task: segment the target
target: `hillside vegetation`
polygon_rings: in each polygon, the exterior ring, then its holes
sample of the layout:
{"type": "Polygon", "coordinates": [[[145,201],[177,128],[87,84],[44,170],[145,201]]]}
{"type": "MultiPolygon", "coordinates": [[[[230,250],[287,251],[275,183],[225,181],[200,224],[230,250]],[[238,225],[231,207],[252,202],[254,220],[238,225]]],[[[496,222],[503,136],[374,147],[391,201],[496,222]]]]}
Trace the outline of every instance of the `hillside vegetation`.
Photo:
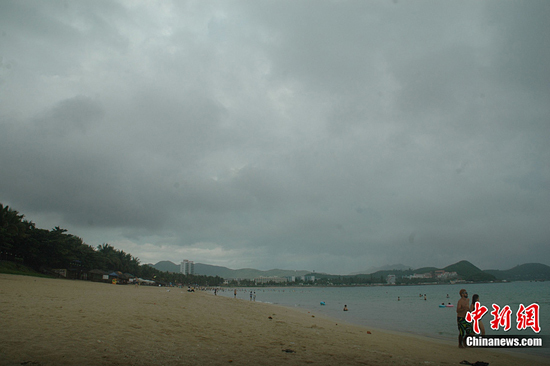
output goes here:
{"type": "Polygon", "coordinates": [[[157,280],[158,282],[187,283],[203,285],[204,284],[216,285],[222,283],[223,279],[219,277],[193,276],[187,276],[177,273],[162,272],[148,265],[141,265],[139,258],[116,248],[107,243],[94,247],[83,242],[80,237],[67,233],[67,230],[57,227],[50,230],[38,228],[33,222],[26,220],[22,214],[0,203],[0,259],[3,263],[0,270],[5,273],[30,274],[54,274],[54,269],[75,269],[80,273],[88,270],[97,269],[105,271],[118,271],[131,274],[138,277],[157,280]]]}
{"type": "Polygon", "coordinates": [[[497,278],[493,275],[483,271],[471,263],[464,260],[443,268],[447,272],[457,272],[461,278],[467,281],[481,282],[482,281],[493,281],[497,278]]]}
{"type": "Polygon", "coordinates": [[[486,270],[485,272],[489,273],[495,276],[498,280],[517,281],[543,281],[550,280],[550,266],[538,263],[529,263],[520,265],[508,270],[486,270]]]}

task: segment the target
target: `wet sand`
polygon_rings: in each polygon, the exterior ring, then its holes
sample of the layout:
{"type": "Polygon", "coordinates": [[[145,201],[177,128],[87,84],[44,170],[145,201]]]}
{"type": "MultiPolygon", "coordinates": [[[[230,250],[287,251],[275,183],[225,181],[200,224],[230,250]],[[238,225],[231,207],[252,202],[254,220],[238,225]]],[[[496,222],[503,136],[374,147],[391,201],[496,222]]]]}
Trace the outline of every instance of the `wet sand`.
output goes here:
{"type": "Polygon", "coordinates": [[[459,349],[456,345],[437,340],[355,326],[304,311],[267,304],[223,297],[201,292],[189,293],[184,289],[125,285],[115,285],[82,281],[47,279],[23,276],[0,274],[0,365],[221,365],[225,364],[246,365],[458,365],[461,360],[489,362],[490,366],[549,365],[550,360],[529,355],[513,354],[500,350],[476,349],[459,349]]]}

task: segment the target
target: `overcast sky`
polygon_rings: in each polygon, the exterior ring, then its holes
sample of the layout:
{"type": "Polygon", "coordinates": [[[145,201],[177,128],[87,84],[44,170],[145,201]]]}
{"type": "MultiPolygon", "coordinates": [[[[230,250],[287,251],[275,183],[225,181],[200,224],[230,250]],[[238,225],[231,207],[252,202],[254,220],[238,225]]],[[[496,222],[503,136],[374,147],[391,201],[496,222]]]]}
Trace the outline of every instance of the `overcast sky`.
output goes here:
{"type": "Polygon", "coordinates": [[[302,269],[341,274],[389,264],[443,267],[464,259],[483,269],[507,269],[526,262],[550,263],[550,1],[158,1],[0,1],[0,201],[24,214],[41,228],[63,227],[95,247],[106,242],[139,258],[142,263],[189,260],[233,268],[302,269]]]}

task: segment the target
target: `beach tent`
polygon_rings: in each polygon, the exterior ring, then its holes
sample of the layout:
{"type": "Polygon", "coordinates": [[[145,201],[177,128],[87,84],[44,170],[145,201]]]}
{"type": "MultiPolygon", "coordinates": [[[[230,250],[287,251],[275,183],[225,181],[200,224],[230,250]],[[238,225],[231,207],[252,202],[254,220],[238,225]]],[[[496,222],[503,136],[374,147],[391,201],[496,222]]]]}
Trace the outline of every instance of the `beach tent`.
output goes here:
{"type": "Polygon", "coordinates": [[[127,283],[127,278],[119,271],[114,271],[109,274],[109,280],[114,284],[122,284],[127,283]]]}
{"type": "Polygon", "coordinates": [[[120,272],[117,271],[118,276],[118,280],[117,283],[119,283],[128,284],[131,277],[130,276],[124,273],[120,272]]]}
{"type": "Polygon", "coordinates": [[[93,270],[88,271],[88,279],[92,281],[99,282],[108,282],[109,280],[109,273],[105,271],[97,269],[93,269],[93,270]]]}

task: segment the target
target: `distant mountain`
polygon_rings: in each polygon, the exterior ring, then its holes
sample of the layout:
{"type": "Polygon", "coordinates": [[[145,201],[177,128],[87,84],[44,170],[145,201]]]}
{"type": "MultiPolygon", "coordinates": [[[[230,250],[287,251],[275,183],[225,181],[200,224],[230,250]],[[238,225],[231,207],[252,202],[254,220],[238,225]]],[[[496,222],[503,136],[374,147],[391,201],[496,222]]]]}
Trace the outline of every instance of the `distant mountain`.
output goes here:
{"type": "Polygon", "coordinates": [[[501,280],[514,281],[527,281],[550,280],[550,266],[538,263],[529,263],[520,265],[508,270],[487,270],[484,272],[494,275],[497,279],[501,280]]]}
{"type": "MultiPolygon", "coordinates": [[[[446,272],[457,272],[460,278],[469,281],[483,281],[506,280],[510,281],[531,280],[550,280],[550,266],[538,263],[531,263],[520,265],[508,270],[487,270],[483,271],[468,261],[464,260],[443,268],[446,272]]],[[[275,276],[279,277],[294,276],[314,275],[319,278],[336,278],[341,276],[322,273],[313,273],[303,270],[285,270],[275,269],[264,271],[248,268],[235,270],[224,267],[199,263],[195,263],[195,274],[199,275],[216,276],[226,279],[253,279],[261,276],[270,277],[275,276]]],[[[357,277],[384,278],[391,274],[400,276],[432,272],[439,269],[435,267],[424,267],[413,270],[403,265],[392,265],[381,267],[398,267],[390,269],[380,269],[374,272],[366,274],[364,273],[352,275],[357,277]]],[[[161,261],[151,266],[161,271],[174,272],[180,272],[180,266],[170,261],[161,261]]]]}
{"type": "Polygon", "coordinates": [[[463,279],[467,281],[492,281],[497,280],[495,276],[484,271],[483,271],[471,263],[465,260],[464,260],[443,268],[447,272],[457,272],[459,276],[463,279]]]}
{"type": "Polygon", "coordinates": [[[402,264],[392,264],[394,265],[389,265],[378,267],[371,267],[371,268],[356,272],[351,273],[350,275],[367,274],[373,273],[378,271],[393,270],[407,270],[412,268],[410,266],[406,266],[402,264]]]}
{"type": "MultiPolygon", "coordinates": [[[[485,272],[466,260],[442,268],[447,272],[457,272],[459,278],[469,281],[492,281],[496,279],[494,275],[485,272]]],[[[421,267],[423,268],[412,269],[408,268],[399,270],[380,270],[373,273],[355,275],[359,277],[385,278],[389,275],[396,275],[397,277],[408,276],[414,274],[421,274],[433,272],[439,269],[435,267],[421,267]]]]}
{"type": "Polygon", "coordinates": [[[223,278],[227,278],[226,275],[230,273],[234,270],[232,270],[226,267],[211,265],[199,263],[195,263],[195,274],[199,275],[218,276],[223,278]]]}
{"type": "Polygon", "coordinates": [[[434,267],[423,267],[421,268],[416,269],[412,272],[419,274],[423,274],[431,272],[438,270],[438,268],[434,267]]]}
{"type": "Polygon", "coordinates": [[[288,270],[274,269],[266,271],[248,268],[234,270],[225,267],[196,263],[195,266],[195,274],[202,275],[219,276],[225,279],[253,279],[261,276],[270,277],[302,276],[307,274],[311,271],[299,270],[288,270]]]}
{"type": "Polygon", "coordinates": [[[172,272],[179,273],[180,271],[180,266],[170,261],[161,261],[151,266],[155,268],[160,271],[168,272],[172,272]]]}
{"type": "MultiPolygon", "coordinates": [[[[310,273],[310,271],[300,270],[285,270],[275,269],[264,271],[249,268],[233,270],[226,267],[211,265],[200,263],[195,263],[194,270],[196,275],[218,276],[227,279],[253,279],[262,276],[269,277],[302,276],[310,273]]],[[[161,261],[151,266],[161,271],[174,272],[180,272],[180,266],[170,261],[161,261]]]]}

